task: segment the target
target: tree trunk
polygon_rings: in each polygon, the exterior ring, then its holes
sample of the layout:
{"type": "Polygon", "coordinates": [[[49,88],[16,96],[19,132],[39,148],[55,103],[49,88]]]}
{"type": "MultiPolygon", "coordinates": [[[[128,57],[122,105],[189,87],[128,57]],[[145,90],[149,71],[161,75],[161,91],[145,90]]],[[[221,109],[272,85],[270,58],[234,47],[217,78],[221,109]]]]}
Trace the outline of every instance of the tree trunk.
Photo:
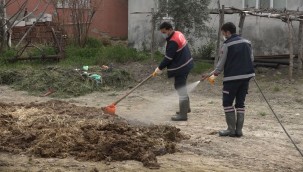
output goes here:
{"type": "Polygon", "coordinates": [[[6,39],[7,41],[6,36],[7,38],[6,34],[7,30],[6,17],[6,10],[5,5],[6,7],[6,0],[2,0],[0,6],[0,10],[1,26],[1,32],[0,30],[1,36],[1,44],[0,51],[3,51],[5,49],[6,45],[6,39]]]}
{"type": "Polygon", "coordinates": [[[300,74],[302,74],[303,70],[302,72],[303,68],[303,63],[302,65],[303,61],[303,37],[302,39],[303,35],[303,21],[300,21],[299,30],[299,41],[298,39],[299,43],[298,58],[298,69],[300,74]]]}
{"type": "Polygon", "coordinates": [[[245,19],[246,15],[245,13],[240,13],[240,17],[239,28],[239,35],[242,36],[244,24],[245,19]]]}
{"type": "Polygon", "coordinates": [[[218,1],[219,17],[220,15],[219,24],[218,33],[217,44],[216,51],[217,49],[214,63],[214,67],[215,66],[217,65],[221,52],[220,54],[221,49],[220,51],[221,45],[220,47],[221,37],[221,28],[224,22],[224,10],[225,6],[223,5],[222,4],[222,9],[220,9],[220,1],[218,1]]]}
{"type": "Polygon", "coordinates": [[[289,80],[292,80],[293,78],[293,70],[294,62],[293,64],[294,59],[293,50],[293,32],[290,19],[288,18],[287,22],[288,26],[289,37],[288,42],[289,40],[289,52],[290,56],[289,63],[289,80]]]}
{"type": "Polygon", "coordinates": [[[151,19],[152,17],[151,22],[151,26],[152,24],[151,31],[152,31],[151,34],[152,32],[151,39],[151,59],[155,59],[154,58],[155,44],[154,46],[155,42],[155,32],[156,22],[154,16],[155,15],[154,8],[152,8],[151,11],[151,19]]]}

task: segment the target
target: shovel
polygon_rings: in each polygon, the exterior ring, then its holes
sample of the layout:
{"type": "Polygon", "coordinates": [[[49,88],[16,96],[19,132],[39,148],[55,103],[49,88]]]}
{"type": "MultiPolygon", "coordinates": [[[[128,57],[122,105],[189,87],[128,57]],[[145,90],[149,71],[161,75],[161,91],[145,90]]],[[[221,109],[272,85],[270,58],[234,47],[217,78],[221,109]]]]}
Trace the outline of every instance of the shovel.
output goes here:
{"type": "Polygon", "coordinates": [[[101,108],[104,113],[110,115],[117,115],[115,114],[116,110],[116,105],[124,99],[138,88],[154,76],[156,75],[154,73],[150,75],[145,79],[137,85],[127,93],[119,99],[110,105],[101,108]]]}

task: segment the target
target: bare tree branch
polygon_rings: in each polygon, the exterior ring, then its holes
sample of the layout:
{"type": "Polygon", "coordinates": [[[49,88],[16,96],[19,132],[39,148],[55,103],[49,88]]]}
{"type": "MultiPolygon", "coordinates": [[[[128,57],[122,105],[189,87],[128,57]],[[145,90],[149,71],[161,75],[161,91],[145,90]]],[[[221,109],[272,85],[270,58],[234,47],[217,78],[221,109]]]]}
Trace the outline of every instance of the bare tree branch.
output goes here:
{"type": "Polygon", "coordinates": [[[43,13],[44,15],[47,9],[50,4],[50,0],[46,5],[43,11],[37,20],[38,21],[32,24],[32,25],[23,36],[16,46],[15,48],[18,48],[20,44],[21,44],[28,34],[32,29],[34,26],[35,28],[36,23],[43,17],[43,13]]]}
{"type": "MultiPolygon", "coordinates": [[[[14,23],[16,22],[11,22],[13,23],[10,28],[12,28],[18,24],[23,20],[30,16],[31,15],[38,10],[38,8],[41,2],[41,0],[39,2],[33,10],[33,11],[29,13],[25,16],[20,19],[19,20],[16,24],[14,23]]],[[[18,19],[14,20],[16,21],[18,19]]]]}

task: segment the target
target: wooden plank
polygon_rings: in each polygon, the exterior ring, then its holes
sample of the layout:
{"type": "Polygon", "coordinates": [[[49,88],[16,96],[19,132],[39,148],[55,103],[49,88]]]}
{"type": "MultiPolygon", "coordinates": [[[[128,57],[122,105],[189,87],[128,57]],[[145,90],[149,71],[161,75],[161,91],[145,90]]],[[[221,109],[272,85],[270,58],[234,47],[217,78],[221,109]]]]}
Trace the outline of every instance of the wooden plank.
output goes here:
{"type": "Polygon", "coordinates": [[[276,63],[261,63],[257,62],[259,63],[254,63],[254,66],[255,68],[260,67],[277,68],[280,66],[280,65],[276,63]]]}
{"type": "MultiPolygon", "coordinates": [[[[256,60],[257,59],[289,59],[289,54],[282,54],[280,55],[264,55],[254,56],[256,60]]],[[[296,54],[295,53],[294,58],[298,58],[298,55],[296,54]]]]}
{"type": "Polygon", "coordinates": [[[280,59],[275,60],[271,59],[255,59],[254,62],[265,63],[272,63],[284,65],[289,65],[289,59],[282,60],[280,59]]]}
{"type": "Polygon", "coordinates": [[[289,39],[288,38],[289,44],[289,54],[290,52],[289,59],[289,79],[292,80],[293,78],[293,69],[294,63],[293,65],[294,60],[293,53],[293,31],[291,21],[289,16],[287,22],[288,27],[288,31],[289,39]]]}
{"type": "Polygon", "coordinates": [[[298,64],[298,69],[300,74],[302,74],[303,70],[302,72],[303,68],[303,21],[300,21],[299,28],[299,33],[298,37],[299,41],[298,39],[299,44],[298,47],[299,47],[298,54],[299,54],[298,57],[299,55],[298,64]]]}

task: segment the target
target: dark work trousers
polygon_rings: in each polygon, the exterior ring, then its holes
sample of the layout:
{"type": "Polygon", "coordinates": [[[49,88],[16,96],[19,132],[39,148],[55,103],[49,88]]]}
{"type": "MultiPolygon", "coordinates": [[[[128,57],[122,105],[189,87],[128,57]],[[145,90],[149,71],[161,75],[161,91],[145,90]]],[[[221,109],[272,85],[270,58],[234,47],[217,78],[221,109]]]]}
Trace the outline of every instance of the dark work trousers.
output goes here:
{"type": "Polygon", "coordinates": [[[245,100],[247,93],[248,95],[249,84],[249,80],[251,79],[248,79],[244,80],[239,80],[224,82],[223,85],[223,105],[225,113],[232,112],[234,112],[234,107],[237,111],[237,113],[245,113],[245,100]],[[233,103],[235,100],[235,108],[233,105],[233,103]]]}
{"type": "Polygon", "coordinates": [[[177,91],[179,96],[179,100],[187,100],[189,99],[188,96],[186,84],[187,83],[188,73],[183,74],[179,75],[178,75],[174,77],[175,79],[174,86],[177,91]]]}

